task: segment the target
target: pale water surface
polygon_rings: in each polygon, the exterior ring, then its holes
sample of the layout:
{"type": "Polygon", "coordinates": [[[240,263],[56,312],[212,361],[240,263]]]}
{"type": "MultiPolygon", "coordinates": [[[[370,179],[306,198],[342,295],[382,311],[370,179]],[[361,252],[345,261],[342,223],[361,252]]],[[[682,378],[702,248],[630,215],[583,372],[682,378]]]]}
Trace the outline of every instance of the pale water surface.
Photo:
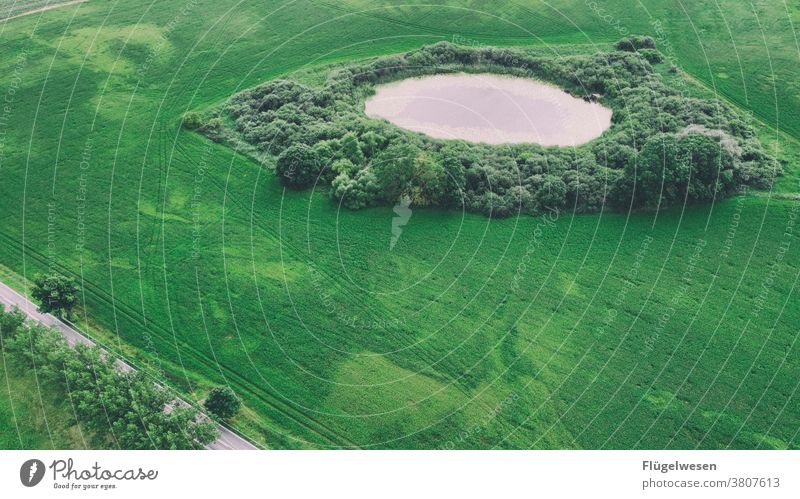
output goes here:
{"type": "Polygon", "coordinates": [[[367,99],[365,111],[370,117],[383,118],[403,128],[423,133],[435,138],[456,139],[493,144],[516,143],[535,143],[547,146],[570,146],[585,143],[601,135],[611,124],[612,111],[602,105],[571,96],[558,88],[530,79],[489,74],[473,74],[459,73],[406,79],[377,87],[375,95],[367,99]]]}

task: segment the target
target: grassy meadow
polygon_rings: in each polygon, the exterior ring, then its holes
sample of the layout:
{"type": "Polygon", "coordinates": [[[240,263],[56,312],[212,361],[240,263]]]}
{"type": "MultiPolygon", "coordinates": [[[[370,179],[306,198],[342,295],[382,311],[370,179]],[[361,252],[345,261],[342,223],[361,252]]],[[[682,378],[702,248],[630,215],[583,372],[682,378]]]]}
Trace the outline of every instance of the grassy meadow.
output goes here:
{"type": "Polygon", "coordinates": [[[97,443],[90,434],[84,433],[77,423],[69,400],[59,399],[45,388],[40,389],[34,372],[26,372],[0,358],[0,418],[3,430],[0,434],[0,449],[51,449],[96,448],[97,443]]]}
{"type": "MultiPolygon", "coordinates": [[[[390,2],[223,2],[203,0],[91,1],[0,24],[0,266],[23,277],[52,268],[77,278],[83,289],[80,323],[106,345],[198,400],[215,384],[230,384],[245,404],[232,425],[265,448],[798,448],[800,417],[797,281],[800,271],[797,217],[800,206],[800,86],[797,71],[800,54],[793,23],[800,21],[800,6],[771,1],[751,5],[731,0],[605,2],[600,12],[593,2],[445,2],[423,6],[390,2]],[[662,51],[683,72],[667,76],[687,92],[717,95],[757,119],[764,142],[783,160],[786,173],[771,192],[749,192],[720,203],[659,212],[495,218],[416,207],[395,248],[389,251],[393,210],[339,211],[322,192],[286,192],[273,175],[243,155],[178,126],[184,111],[210,109],[234,93],[268,79],[336,61],[393,53],[452,38],[502,46],[533,45],[555,54],[607,49],[624,31],[655,36],[662,51]]],[[[83,447],[59,404],[42,404],[0,419],[2,447],[83,447]],[[49,422],[51,438],[41,433],[42,410],[49,422]]],[[[0,413],[8,415],[11,400],[36,389],[26,377],[7,374],[8,390],[0,390],[0,413]]]]}

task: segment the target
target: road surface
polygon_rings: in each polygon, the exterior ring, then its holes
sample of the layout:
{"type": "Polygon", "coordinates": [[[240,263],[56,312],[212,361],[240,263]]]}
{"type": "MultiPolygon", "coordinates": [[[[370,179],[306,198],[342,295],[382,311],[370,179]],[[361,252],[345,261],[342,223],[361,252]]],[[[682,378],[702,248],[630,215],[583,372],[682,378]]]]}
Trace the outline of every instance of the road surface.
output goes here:
{"type": "MultiPolygon", "coordinates": [[[[37,307],[24,296],[6,285],[0,282],[0,302],[9,308],[15,306],[25,313],[28,317],[45,325],[56,328],[62,332],[70,346],[78,344],[94,345],[94,342],[74,328],[63,321],[50,314],[44,314],[37,311],[37,307]]],[[[221,424],[217,424],[219,435],[218,439],[206,446],[207,449],[216,450],[253,450],[258,449],[254,445],[229,429],[221,424]]],[[[118,357],[115,362],[119,369],[124,372],[132,371],[133,367],[118,357]]],[[[187,404],[185,401],[178,399],[179,403],[187,404]]]]}

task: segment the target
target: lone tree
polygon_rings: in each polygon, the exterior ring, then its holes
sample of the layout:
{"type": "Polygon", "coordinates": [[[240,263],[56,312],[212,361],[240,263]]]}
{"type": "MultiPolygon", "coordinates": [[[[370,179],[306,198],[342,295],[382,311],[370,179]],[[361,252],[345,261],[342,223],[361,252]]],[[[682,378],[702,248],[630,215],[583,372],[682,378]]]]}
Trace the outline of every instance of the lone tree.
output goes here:
{"type": "Polygon", "coordinates": [[[37,274],[34,279],[34,287],[32,291],[32,296],[39,304],[38,311],[45,313],[53,313],[61,318],[65,315],[69,319],[73,308],[77,302],[77,286],[73,278],[54,273],[50,273],[43,275],[37,274]]]}
{"type": "Polygon", "coordinates": [[[222,419],[228,419],[237,414],[241,407],[241,403],[234,393],[228,386],[223,387],[216,387],[211,390],[204,404],[208,411],[222,419]]]}

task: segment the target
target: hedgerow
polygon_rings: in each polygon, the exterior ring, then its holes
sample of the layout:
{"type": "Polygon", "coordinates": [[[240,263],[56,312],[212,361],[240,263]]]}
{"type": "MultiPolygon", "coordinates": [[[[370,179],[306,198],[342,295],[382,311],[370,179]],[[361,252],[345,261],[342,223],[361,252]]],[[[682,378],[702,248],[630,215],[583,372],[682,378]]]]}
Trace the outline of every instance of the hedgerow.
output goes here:
{"type": "MultiPolygon", "coordinates": [[[[275,80],[235,95],[198,127],[214,139],[247,143],[263,157],[277,156],[275,172],[288,188],[303,189],[315,184],[328,185],[332,200],[352,209],[392,204],[407,196],[414,205],[457,207],[494,216],[506,216],[520,212],[533,214],[564,207],[580,212],[592,212],[608,207],[621,210],[660,207],[720,199],[735,192],[743,184],[766,188],[781,171],[780,165],[765,152],[748,121],[720,101],[687,97],[667,86],[651,65],[662,61],[651,38],[631,36],[618,42],[616,51],[558,58],[531,55],[519,50],[488,47],[466,47],[442,42],[400,55],[379,58],[330,69],[324,84],[315,88],[290,80],[275,80]],[[378,84],[414,76],[450,72],[492,72],[539,79],[558,85],[572,95],[601,102],[613,109],[612,126],[600,138],[574,148],[545,147],[534,144],[491,145],[434,139],[364,115],[364,102],[378,84]]],[[[197,117],[193,114],[186,125],[197,128],[197,117]]]]}

